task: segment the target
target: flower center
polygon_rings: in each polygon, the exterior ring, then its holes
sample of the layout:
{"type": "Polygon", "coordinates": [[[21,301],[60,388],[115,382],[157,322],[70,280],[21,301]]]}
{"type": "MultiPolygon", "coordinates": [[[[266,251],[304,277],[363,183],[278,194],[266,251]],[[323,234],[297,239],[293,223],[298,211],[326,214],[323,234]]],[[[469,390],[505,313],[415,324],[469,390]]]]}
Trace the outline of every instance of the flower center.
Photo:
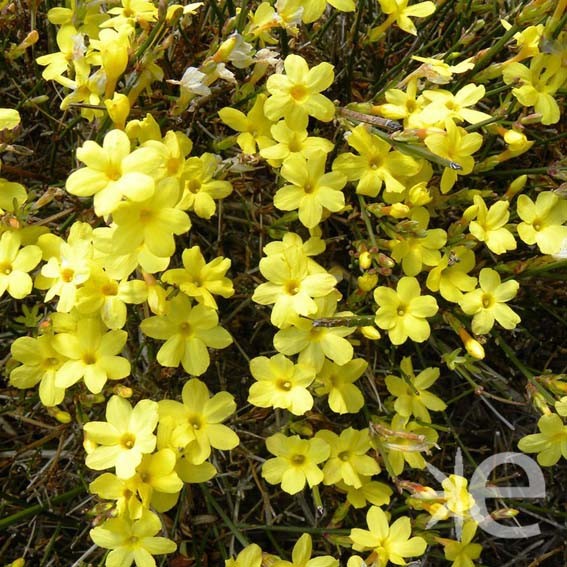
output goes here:
{"type": "Polygon", "coordinates": [[[192,426],[194,430],[199,430],[202,428],[203,424],[199,416],[192,416],[188,419],[191,426],[192,426]]]}
{"type": "Polygon", "coordinates": [[[110,180],[114,181],[118,180],[121,176],[121,173],[118,167],[111,166],[106,170],[106,175],[110,180]]]}
{"type": "Polygon", "coordinates": [[[180,167],[181,161],[179,158],[170,158],[167,163],[167,170],[169,175],[175,175],[180,167]]]}
{"type": "Polygon", "coordinates": [[[82,358],[84,363],[87,365],[91,365],[96,363],[96,356],[92,353],[85,353],[82,358]]]}
{"type": "Polygon", "coordinates": [[[484,294],[482,297],[482,304],[483,308],[488,309],[492,307],[494,303],[494,299],[492,295],[488,294],[484,294]]]}
{"type": "Polygon", "coordinates": [[[195,179],[191,179],[187,184],[187,188],[191,193],[195,194],[199,192],[201,187],[201,184],[199,180],[195,179]]]}
{"type": "Polygon", "coordinates": [[[57,358],[53,357],[50,357],[44,360],[44,367],[51,368],[55,367],[59,365],[59,361],[57,358]]]}
{"type": "Polygon", "coordinates": [[[61,278],[65,283],[69,283],[73,281],[74,275],[74,270],[70,268],[64,268],[61,272],[61,278]]]}
{"type": "Polygon", "coordinates": [[[187,322],[182,322],[179,326],[179,332],[184,336],[188,336],[192,333],[192,329],[191,325],[187,322]]]}
{"type": "Polygon", "coordinates": [[[349,451],[343,451],[338,454],[338,458],[343,461],[345,462],[349,460],[350,459],[350,455],[349,451]]]}
{"type": "Polygon", "coordinates": [[[308,92],[304,85],[299,84],[294,86],[290,90],[290,95],[295,101],[299,103],[303,102],[307,98],[308,92]]]}
{"type": "Polygon", "coordinates": [[[538,232],[543,228],[541,221],[539,219],[535,219],[532,225],[535,231],[538,232]]]}
{"type": "Polygon", "coordinates": [[[302,143],[298,140],[296,136],[294,136],[290,141],[288,145],[289,151],[293,153],[296,153],[301,151],[302,147],[302,143]]]}
{"type": "Polygon", "coordinates": [[[116,296],[118,293],[118,284],[115,282],[109,282],[105,284],[104,284],[101,289],[102,294],[106,296],[116,296]]]}
{"type": "Polygon", "coordinates": [[[153,215],[153,211],[149,209],[142,209],[139,214],[139,219],[141,223],[146,223],[150,221],[152,219],[153,215]]]}
{"type": "Polygon", "coordinates": [[[278,381],[277,384],[279,388],[280,389],[284,391],[290,391],[292,387],[292,385],[290,381],[281,379],[281,380],[278,381]]]}
{"type": "Polygon", "coordinates": [[[379,168],[381,164],[381,160],[380,157],[377,156],[373,156],[369,161],[369,165],[371,169],[375,170],[379,168]]]}
{"type": "Polygon", "coordinates": [[[123,434],[120,440],[120,444],[123,448],[127,449],[131,449],[134,447],[135,443],[135,435],[129,432],[124,434],[123,434]]]}
{"type": "Polygon", "coordinates": [[[303,188],[305,193],[308,194],[310,194],[314,192],[315,188],[312,183],[309,182],[305,184],[303,188]]]}
{"type": "Polygon", "coordinates": [[[405,315],[407,311],[407,307],[404,305],[400,305],[397,309],[397,314],[400,318],[401,317],[405,315]]]}
{"type": "Polygon", "coordinates": [[[295,295],[299,293],[300,289],[300,283],[295,280],[291,280],[287,282],[286,283],[284,287],[286,293],[290,295],[295,295]]]}
{"type": "Polygon", "coordinates": [[[1,263],[0,266],[0,273],[4,274],[5,275],[10,275],[10,274],[12,271],[12,265],[9,263],[1,263]]]}
{"type": "Polygon", "coordinates": [[[297,454],[293,456],[291,460],[294,465],[302,465],[305,461],[305,456],[300,454],[297,454]]]}

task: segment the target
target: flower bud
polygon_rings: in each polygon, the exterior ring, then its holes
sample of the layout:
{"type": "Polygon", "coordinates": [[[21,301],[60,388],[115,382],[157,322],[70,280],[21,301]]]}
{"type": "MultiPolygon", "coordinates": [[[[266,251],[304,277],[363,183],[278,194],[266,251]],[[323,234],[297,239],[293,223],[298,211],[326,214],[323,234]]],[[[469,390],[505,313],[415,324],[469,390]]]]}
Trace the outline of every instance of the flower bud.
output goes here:
{"type": "Polygon", "coordinates": [[[360,254],[359,259],[359,264],[361,268],[362,269],[366,270],[370,268],[372,264],[372,258],[369,252],[365,251],[360,254]]]}
{"type": "Polygon", "coordinates": [[[357,278],[357,282],[359,289],[364,292],[368,292],[375,288],[378,282],[378,275],[374,274],[367,273],[357,278]]]}
{"type": "Polygon", "coordinates": [[[377,328],[373,326],[363,326],[365,327],[360,327],[359,329],[363,336],[370,340],[377,340],[381,338],[381,336],[377,328]]]}
{"type": "Polygon", "coordinates": [[[115,93],[112,99],[108,99],[104,101],[106,107],[109,115],[114,124],[115,128],[122,130],[124,130],[126,120],[130,112],[130,104],[127,96],[119,93],[115,93]]]}

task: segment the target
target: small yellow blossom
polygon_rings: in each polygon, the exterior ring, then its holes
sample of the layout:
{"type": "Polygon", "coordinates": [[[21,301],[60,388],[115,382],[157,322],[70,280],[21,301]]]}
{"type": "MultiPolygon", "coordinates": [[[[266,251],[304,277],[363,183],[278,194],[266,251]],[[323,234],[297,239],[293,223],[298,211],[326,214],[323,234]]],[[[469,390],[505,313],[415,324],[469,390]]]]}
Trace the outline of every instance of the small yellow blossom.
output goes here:
{"type": "Polygon", "coordinates": [[[281,433],[277,433],[266,439],[266,445],[269,451],[276,457],[266,461],[262,468],[262,476],[271,484],[281,483],[282,490],[290,494],[295,494],[303,490],[306,482],[312,487],[319,484],[323,481],[324,475],[322,471],[317,465],[326,460],[330,453],[330,447],[324,440],[316,438],[308,439],[301,439],[298,435],[287,437],[281,433]]]}
{"type": "Polygon", "coordinates": [[[399,565],[406,565],[405,558],[421,556],[425,551],[427,543],[422,537],[411,537],[411,527],[410,518],[406,516],[398,518],[395,522],[390,525],[386,513],[380,508],[372,506],[367,513],[368,530],[353,528],[350,533],[350,538],[353,542],[353,549],[357,551],[373,551],[380,564],[385,566],[390,562],[399,565]]]}
{"type": "Polygon", "coordinates": [[[329,458],[322,469],[325,476],[323,481],[325,485],[336,484],[342,480],[347,486],[362,487],[361,477],[370,477],[379,473],[380,469],[376,459],[367,454],[371,447],[368,429],[358,431],[350,427],[341,432],[340,436],[329,430],[319,430],[315,436],[324,440],[330,445],[330,453],[329,458]]]}
{"type": "Polygon", "coordinates": [[[277,354],[269,359],[265,357],[255,357],[250,362],[250,371],[256,382],[252,384],[249,391],[248,402],[259,407],[270,407],[288,409],[293,415],[302,415],[313,407],[313,397],[307,389],[315,379],[315,372],[312,367],[294,363],[282,354],[277,354]]]}
{"type": "Polygon", "coordinates": [[[33,285],[32,279],[28,273],[36,267],[42,258],[42,251],[37,245],[30,245],[21,247],[21,233],[10,231],[5,231],[0,238],[0,297],[7,291],[10,296],[16,299],[22,299],[31,293],[33,285]]]}
{"type": "Polygon", "coordinates": [[[428,410],[439,411],[446,409],[446,405],[440,398],[428,391],[439,377],[440,373],[439,368],[426,368],[416,376],[414,372],[411,357],[404,357],[400,365],[402,378],[392,375],[386,377],[385,382],[389,392],[396,397],[394,408],[397,413],[403,417],[414,416],[424,422],[431,422],[431,418],[428,410]]]}
{"type": "Polygon", "coordinates": [[[145,510],[140,519],[132,520],[127,517],[113,518],[90,530],[90,536],[97,546],[112,550],[106,558],[106,567],[130,567],[133,561],[139,567],[153,567],[156,563],[152,556],[170,553],[176,550],[177,546],[172,540],[162,537],[155,537],[161,528],[161,522],[156,514],[145,510]]]}
{"type": "Polygon", "coordinates": [[[510,250],[515,250],[517,245],[513,235],[505,226],[509,219],[509,201],[499,201],[494,204],[488,209],[484,201],[480,195],[474,195],[473,200],[474,204],[469,209],[474,212],[474,208],[476,208],[476,220],[472,221],[469,226],[469,230],[474,237],[478,240],[485,243],[488,248],[496,254],[502,254],[510,250]]]}
{"type": "Polygon", "coordinates": [[[156,437],[153,433],[158,421],[158,403],[147,399],[139,401],[133,409],[128,401],[117,396],[112,396],[106,405],[106,422],[96,421],[89,422],[84,425],[84,430],[90,441],[97,443],[96,448],[86,456],[85,462],[88,467],[95,470],[101,470],[116,467],[116,474],[119,478],[126,479],[130,478],[135,474],[137,466],[141,463],[143,455],[154,451],[156,444],[156,437]]]}
{"type": "Polygon", "coordinates": [[[207,307],[218,309],[213,293],[226,298],[231,297],[234,293],[232,281],[225,276],[231,264],[231,260],[220,256],[210,262],[206,263],[199,246],[194,246],[189,249],[185,249],[182,254],[183,268],[173,269],[167,271],[160,277],[163,282],[178,286],[187,296],[195,298],[200,303],[207,307]]]}
{"type": "Polygon", "coordinates": [[[342,173],[335,171],[325,173],[326,154],[317,151],[307,161],[300,153],[289,156],[284,162],[281,171],[281,176],[290,183],[277,191],[274,197],[274,204],[278,209],[286,211],[297,210],[300,222],[308,228],[314,228],[322,219],[325,210],[337,212],[343,209],[345,205],[345,198],[342,190],[346,182],[346,178],[342,173]]]}
{"type": "Polygon", "coordinates": [[[326,62],[321,63],[309,70],[305,60],[300,56],[292,54],[286,57],[284,64],[286,74],[274,74],[269,77],[266,85],[268,91],[271,95],[265,103],[264,110],[267,117],[274,122],[284,117],[292,129],[300,129],[307,116],[312,116],[324,122],[328,122],[333,119],[335,112],[334,104],[330,100],[320,93],[331,85],[334,79],[334,73],[332,65],[326,62]]]}
{"type": "Polygon", "coordinates": [[[559,415],[552,413],[547,415],[543,415],[538,422],[539,433],[527,435],[520,440],[517,447],[522,451],[528,453],[538,453],[537,458],[538,463],[543,466],[552,466],[556,464],[562,456],[567,460],[567,427],[559,415]]]}
{"type": "Polygon", "coordinates": [[[214,309],[201,305],[191,306],[191,300],[181,292],[169,302],[164,315],[157,315],[144,319],[140,326],[143,333],[153,338],[166,341],[158,351],[157,360],[161,365],[168,367],[176,367],[181,364],[187,373],[194,376],[199,376],[206,371],[210,363],[210,358],[207,347],[219,349],[225,348],[232,343],[232,338],[228,332],[218,324],[218,314],[214,309]]]}
{"type": "Polygon", "coordinates": [[[312,541],[311,537],[308,533],[304,533],[297,541],[294,546],[292,552],[292,561],[279,560],[274,563],[272,567],[339,567],[339,561],[328,555],[311,558],[312,552],[312,541]]]}
{"type": "Polygon", "coordinates": [[[562,226],[567,220],[567,200],[560,199],[556,194],[550,191],[543,191],[537,195],[535,204],[527,195],[519,195],[517,203],[517,212],[522,221],[517,227],[518,236],[528,245],[536,244],[542,254],[557,254],[561,249],[562,243],[567,237],[567,226],[562,226]]]}
{"type": "Polygon", "coordinates": [[[515,297],[519,288],[518,282],[510,279],[502,284],[499,273],[490,268],[482,268],[479,277],[479,289],[466,293],[459,302],[460,306],[467,315],[473,315],[472,330],[474,334],[487,334],[492,328],[496,320],[504,329],[514,329],[521,319],[506,303],[515,297]]]}
{"type": "Polygon", "coordinates": [[[378,305],[375,320],[377,326],[388,331],[389,338],[394,345],[402,344],[409,338],[416,342],[423,342],[430,336],[430,327],[427,318],[435,315],[439,309],[434,297],[426,295],[421,297],[421,288],[416,278],[404,276],[399,280],[396,290],[382,286],[374,289],[374,299],[378,305]]]}

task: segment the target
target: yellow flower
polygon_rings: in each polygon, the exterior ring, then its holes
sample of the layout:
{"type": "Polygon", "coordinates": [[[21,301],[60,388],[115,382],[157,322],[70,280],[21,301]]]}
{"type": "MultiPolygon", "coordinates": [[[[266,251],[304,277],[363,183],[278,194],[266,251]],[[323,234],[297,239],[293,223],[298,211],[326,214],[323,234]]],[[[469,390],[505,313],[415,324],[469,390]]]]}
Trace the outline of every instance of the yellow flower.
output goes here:
{"type": "Polygon", "coordinates": [[[535,56],[531,60],[529,69],[521,63],[514,62],[507,65],[503,71],[504,82],[509,85],[521,84],[521,86],[512,89],[512,93],[523,106],[534,107],[535,112],[542,115],[541,123],[545,125],[555,124],[559,121],[561,114],[560,108],[553,96],[561,87],[567,78],[567,69],[562,63],[560,55],[543,53],[535,56]]]}
{"type": "Polygon", "coordinates": [[[45,302],[49,301],[58,295],[59,299],[56,310],[63,312],[69,312],[75,306],[77,288],[86,282],[90,276],[92,252],[92,246],[90,239],[84,238],[80,234],[82,223],[75,223],[76,231],[72,228],[67,242],[51,234],[42,235],[38,240],[38,244],[43,250],[43,256],[48,262],[42,266],[40,274],[36,277],[35,286],[39,289],[47,289],[45,296],[45,302]]]}
{"type": "Polygon", "coordinates": [[[176,208],[179,197],[179,183],[173,178],[167,178],[159,183],[154,194],[149,198],[144,200],[123,202],[117,205],[113,212],[113,220],[116,226],[113,236],[113,243],[116,253],[125,254],[142,245],[146,246],[151,253],[158,257],[170,257],[175,250],[174,234],[180,235],[189,231],[191,224],[189,217],[185,212],[176,208]]]}
{"type": "Polygon", "coordinates": [[[21,233],[10,231],[5,231],[0,238],[0,297],[7,291],[10,296],[16,299],[22,299],[31,293],[33,284],[32,278],[27,273],[35,268],[42,258],[42,251],[38,246],[34,245],[25,246],[21,248],[21,233]]]}
{"type": "Polygon", "coordinates": [[[517,227],[518,236],[528,245],[537,244],[542,254],[557,254],[561,249],[562,243],[567,237],[567,226],[562,226],[567,220],[567,201],[559,198],[556,194],[550,191],[543,191],[537,195],[535,204],[527,195],[519,195],[517,205],[517,212],[522,221],[517,227]]]}
{"type": "Polygon", "coordinates": [[[268,92],[272,95],[265,101],[264,110],[267,117],[274,122],[284,117],[292,129],[301,129],[307,116],[312,116],[324,122],[328,122],[332,120],[335,114],[334,104],[320,92],[328,88],[334,80],[333,66],[325,61],[310,69],[302,57],[293,54],[287,56],[284,62],[286,74],[274,74],[269,77],[266,85],[268,92]]]}
{"type": "Polygon", "coordinates": [[[333,163],[333,169],[345,175],[349,181],[358,181],[356,188],[358,194],[376,197],[384,184],[387,191],[399,193],[405,190],[404,178],[417,174],[420,168],[419,164],[412,158],[392,149],[388,143],[377,136],[369,133],[365,125],[359,125],[350,132],[346,138],[349,145],[358,151],[360,155],[356,155],[350,152],[340,154],[333,163]]]}
{"type": "Polygon", "coordinates": [[[205,306],[215,309],[219,308],[212,294],[217,294],[225,298],[231,297],[234,293],[232,281],[224,276],[231,266],[231,260],[220,256],[210,262],[206,263],[199,246],[194,246],[189,249],[185,249],[182,254],[182,260],[184,268],[172,269],[165,272],[160,278],[164,282],[178,286],[187,296],[194,298],[205,306]]]}
{"type": "Polygon", "coordinates": [[[315,379],[315,372],[313,368],[302,364],[295,364],[281,353],[269,358],[265,357],[255,357],[250,362],[250,372],[257,382],[251,385],[248,398],[248,402],[258,407],[270,407],[288,409],[293,415],[302,415],[313,407],[313,398],[307,389],[315,379]]]}
{"type": "Polygon", "coordinates": [[[406,276],[399,280],[396,290],[382,286],[374,289],[374,298],[379,307],[376,313],[375,321],[377,326],[388,331],[389,338],[394,345],[402,344],[409,338],[416,342],[423,342],[430,336],[430,327],[426,318],[434,316],[438,310],[438,306],[434,296],[420,296],[421,289],[416,278],[406,276]]]}
{"type": "Polygon", "coordinates": [[[193,211],[201,218],[210,219],[216,212],[216,200],[226,198],[232,191],[232,185],[227,181],[214,179],[219,163],[219,158],[212,153],[205,153],[199,157],[191,157],[186,161],[183,178],[185,182],[181,198],[177,205],[178,209],[193,211]]]}
{"type": "Polygon", "coordinates": [[[431,125],[442,124],[449,118],[459,122],[464,121],[473,124],[491,119],[492,115],[469,108],[475,104],[485,96],[485,87],[482,85],[476,85],[471,83],[466,85],[454,94],[444,89],[428,90],[423,91],[422,96],[431,103],[422,108],[422,118],[431,125]]]}
{"type": "Polygon", "coordinates": [[[172,400],[163,400],[159,402],[160,423],[164,418],[173,417],[171,437],[171,443],[176,447],[182,447],[188,450],[184,454],[192,464],[198,465],[204,462],[210,455],[212,447],[221,450],[232,450],[239,444],[239,437],[228,427],[221,423],[236,411],[236,406],[233,396],[225,391],[220,392],[211,397],[206,385],[201,381],[195,378],[185,383],[182,392],[182,403],[172,400]]]}
{"type": "Polygon", "coordinates": [[[339,561],[328,555],[321,556],[311,559],[312,551],[312,540],[310,535],[305,533],[296,542],[292,551],[292,561],[279,560],[274,563],[272,567],[339,567],[339,561]]]}
{"type": "Polygon", "coordinates": [[[447,240],[447,233],[442,228],[432,229],[427,229],[430,218],[428,211],[423,207],[413,207],[408,218],[415,223],[415,230],[406,236],[399,234],[393,244],[391,256],[397,263],[401,262],[403,271],[408,276],[415,276],[421,272],[425,266],[437,266],[441,260],[439,249],[445,245],[447,240]]]}
{"type": "Polygon", "coordinates": [[[90,538],[100,547],[111,550],[106,559],[105,567],[130,567],[133,561],[139,567],[154,567],[156,563],[152,556],[171,553],[177,549],[176,544],[168,538],[154,536],[160,531],[162,526],[158,516],[149,511],[145,511],[140,519],[133,520],[126,517],[114,518],[106,521],[102,524],[90,530],[90,538]]]}
{"type": "Polygon", "coordinates": [[[429,134],[424,141],[425,144],[430,151],[435,154],[459,165],[462,169],[458,170],[449,167],[445,167],[442,175],[440,187],[443,194],[449,192],[457,180],[458,175],[467,175],[472,172],[474,165],[474,160],[471,155],[481,147],[483,139],[482,135],[476,132],[468,133],[462,128],[458,127],[451,118],[445,121],[445,132],[429,134]]]}
{"type": "Polygon", "coordinates": [[[519,287],[518,281],[510,280],[502,283],[499,273],[490,268],[483,268],[479,275],[479,288],[464,295],[459,302],[460,306],[467,315],[473,315],[472,330],[474,334],[487,334],[492,328],[496,320],[504,329],[514,329],[520,321],[520,317],[505,303],[516,297],[519,287]]]}
{"type": "Polygon", "coordinates": [[[89,422],[84,425],[84,430],[90,441],[97,444],[96,448],[86,456],[85,462],[88,467],[95,470],[101,470],[116,467],[116,474],[119,478],[126,479],[130,478],[135,474],[137,466],[141,463],[143,454],[151,453],[156,447],[156,437],[153,433],[158,421],[158,406],[157,402],[145,399],[138,402],[133,409],[128,401],[115,395],[111,397],[106,406],[106,422],[96,421],[89,422]]]}
{"type": "Polygon", "coordinates": [[[517,447],[522,451],[528,453],[538,453],[537,458],[538,463],[543,466],[552,466],[556,464],[562,456],[567,460],[567,427],[559,415],[552,413],[547,415],[543,415],[538,422],[538,426],[540,433],[527,435],[520,440],[517,447]]]}
{"type": "Polygon", "coordinates": [[[410,518],[406,516],[399,518],[390,526],[386,513],[380,508],[373,506],[367,512],[367,522],[369,530],[353,528],[350,533],[350,538],[353,542],[353,549],[357,551],[373,551],[380,564],[385,566],[390,562],[400,565],[406,565],[405,558],[421,556],[425,551],[427,543],[422,537],[411,537],[411,527],[410,518]]]}
{"type": "Polygon", "coordinates": [[[392,489],[386,484],[381,482],[375,481],[370,477],[358,476],[361,483],[360,487],[350,486],[342,482],[337,483],[337,488],[341,491],[346,492],[347,501],[356,509],[365,508],[369,502],[376,506],[383,506],[389,504],[390,498],[393,493],[392,489]]]}
{"type": "Polygon", "coordinates": [[[306,159],[313,157],[316,152],[330,153],[334,147],[333,143],[325,138],[308,136],[307,128],[307,117],[301,129],[292,129],[284,119],[271,127],[271,135],[277,143],[264,148],[260,150],[260,154],[263,158],[268,160],[273,167],[279,167],[284,160],[291,156],[299,154],[306,159]]]}
{"type": "Polygon", "coordinates": [[[313,298],[328,295],[336,285],[336,279],[332,275],[325,272],[310,273],[310,265],[307,257],[302,248],[295,246],[288,246],[283,249],[281,253],[272,254],[260,260],[260,272],[269,281],[257,287],[252,297],[253,301],[262,305],[274,304],[271,316],[271,323],[280,328],[285,328],[291,325],[299,315],[309,316],[317,312],[317,305],[313,298]]]}
{"type": "Polygon", "coordinates": [[[328,360],[325,360],[322,368],[316,377],[315,392],[319,397],[328,393],[328,404],[332,411],[339,414],[352,413],[356,413],[361,409],[364,404],[364,398],[359,388],[354,384],[366,370],[368,363],[362,359],[354,359],[341,366],[338,365],[328,360]]]}
{"type": "Polygon", "coordinates": [[[277,458],[267,459],[262,468],[262,475],[268,483],[273,484],[281,483],[282,490],[290,494],[295,494],[303,490],[306,482],[312,487],[321,483],[324,477],[322,470],[317,466],[328,458],[330,451],[330,447],[324,440],[316,438],[310,439],[301,439],[298,435],[287,437],[281,433],[277,433],[266,439],[266,445],[268,449],[277,458]]]}
{"type": "Polygon", "coordinates": [[[268,147],[274,143],[270,134],[270,129],[273,123],[272,121],[266,119],[264,112],[264,104],[267,97],[265,94],[259,94],[247,115],[236,109],[229,107],[222,108],[218,113],[222,121],[234,130],[240,132],[237,138],[237,142],[244,154],[253,155],[258,151],[268,147]]]}
{"type": "Polygon", "coordinates": [[[477,240],[484,242],[489,249],[496,254],[501,254],[507,251],[516,249],[517,245],[513,235],[505,226],[509,219],[509,201],[499,201],[494,204],[488,209],[484,201],[480,195],[474,195],[473,199],[474,205],[470,206],[471,211],[476,206],[476,220],[472,221],[469,226],[469,230],[477,240]]]}
{"type": "Polygon", "coordinates": [[[77,151],[77,159],[87,165],[69,175],[65,186],[69,193],[81,197],[94,196],[94,204],[96,215],[103,216],[112,213],[123,197],[136,201],[144,201],[153,195],[155,190],[155,181],[163,172],[163,165],[160,154],[150,147],[139,148],[131,152],[131,145],[127,134],[120,130],[112,130],[105,135],[102,147],[94,141],[88,140],[77,151]]]}
{"type": "Polygon", "coordinates": [[[241,551],[235,559],[231,558],[225,561],[225,567],[261,567],[262,559],[262,550],[257,544],[250,544],[241,551]]]}
{"type": "Polygon", "coordinates": [[[444,299],[456,303],[463,297],[463,292],[467,292],[471,291],[476,287],[477,278],[468,275],[468,272],[472,270],[476,264],[474,252],[464,246],[457,246],[443,256],[437,266],[432,269],[427,276],[426,285],[431,291],[439,292],[444,299]]]}
{"type": "Polygon", "coordinates": [[[363,485],[360,477],[370,477],[380,472],[380,468],[376,460],[367,454],[371,447],[368,429],[358,431],[350,427],[341,432],[340,436],[329,430],[324,429],[317,432],[316,437],[324,440],[330,445],[330,453],[329,458],[322,469],[325,476],[323,481],[325,485],[336,484],[342,481],[347,485],[359,488],[363,485]]]}
{"type": "Polygon", "coordinates": [[[11,353],[13,358],[22,364],[11,371],[10,376],[10,384],[16,388],[25,389],[33,387],[39,382],[39,396],[43,405],[50,407],[60,404],[63,400],[65,395],[65,388],[57,387],[55,380],[56,374],[66,359],[54,349],[52,345],[53,336],[46,334],[36,338],[28,337],[19,337],[11,345],[11,353]]]}
{"type": "Polygon", "coordinates": [[[97,265],[92,265],[90,277],[77,291],[76,298],[76,306],[78,311],[85,314],[92,314],[99,311],[103,322],[110,329],[121,329],[125,325],[127,314],[126,303],[133,304],[143,303],[147,298],[147,287],[144,281],[134,280],[118,282],[112,278],[101,268],[97,265]]]}
{"type": "Polygon", "coordinates": [[[396,397],[394,408],[397,413],[403,417],[414,416],[424,422],[431,422],[431,418],[428,410],[437,411],[443,411],[447,406],[441,399],[428,391],[439,377],[440,373],[439,368],[426,368],[415,377],[411,357],[404,357],[400,365],[402,378],[392,375],[386,377],[385,382],[389,392],[396,397]]]}
{"type": "Polygon", "coordinates": [[[317,373],[321,370],[326,357],[339,365],[345,364],[353,358],[353,347],[345,337],[356,331],[354,327],[339,326],[327,327],[314,327],[313,319],[329,317],[339,317],[350,313],[335,313],[338,299],[340,299],[340,294],[335,291],[321,298],[315,298],[317,310],[310,319],[301,317],[292,322],[292,326],[278,331],[274,337],[274,348],[285,355],[291,356],[299,353],[298,363],[312,367],[317,373]]]}
{"type": "Polygon", "coordinates": [[[72,333],[59,333],[53,338],[52,345],[55,350],[68,359],[57,372],[55,386],[62,388],[67,388],[82,379],[90,392],[97,394],[101,392],[108,379],[115,380],[122,379],[130,374],[130,364],[128,360],[117,355],[121,352],[126,342],[128,335],[126,331],[118,330],[104,332],[103,327],[97,318],[83,318],[78,321],[76,331],[72,333]]]}
{"type": "Polygon", "coordinates": [[[417,35],[417,31],[414,23],[410,18],[412,17],[423,18],[432,14],[435,10],[435,5],[432,1],[427,1],[408,6],[409,0],[379,0],[383,13],[388,15],[387,20],[382,24],[376,28],[370,30],[369,37],[371,41],[377,40],[387,28],[395,22],[405,32],[413,35],[417,35]]]}
{"type": "Polygon", "coordinates": [[[194,376],[199,376],[206,371],[210,363],[210,358],[207,347],[220,349],[225,348],[233,342],[229,333],[218,324],[218,316],[215,310],[200,304],[192,307],[188,297],[181,293],[170,300],[165,314],[161,316],[152,316],[142,321],[140,327],[143,333],[153,338],[166,341],[157,353],[157,360],[162,366],[171,367],[177,367],[181,364],[187,373],[194,376]]]}
{"type": "Polygon", "coordinates": [[[346,182],[346,177],[341,173],[332,171],[325,174],[326,153],[316,152],[311,158],[307,160],[298,154],[291,155],[284,161],[281,171],[281,176],[292,184],[279,188],[274,197],[274,204],[279,210],[289,211],[298,209],[298,216],[302,224],[308,228],[314,228],[322,219],[325,209],[332,212],[337,212],[343,209],[345,204],[345,198],[341,190],[346,182]]]}
{"type": "Polygon", "coordinates": [[[474,561],[480,557],[483,548],[481,544],[475,543],[471,543],[477,531],[477,523],[471,520],[464,523],[462,530],[460,541],[451,540],[449,539],[436,537],[435,539],[444,546],[445,559],[453,562],[451,567],[474,567],[474,561]]]}

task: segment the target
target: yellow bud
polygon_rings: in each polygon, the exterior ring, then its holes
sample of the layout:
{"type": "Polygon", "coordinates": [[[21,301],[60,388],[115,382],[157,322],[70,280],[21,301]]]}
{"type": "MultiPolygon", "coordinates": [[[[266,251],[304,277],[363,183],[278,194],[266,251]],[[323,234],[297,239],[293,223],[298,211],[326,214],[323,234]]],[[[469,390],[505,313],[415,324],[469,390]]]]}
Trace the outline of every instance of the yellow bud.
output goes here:
{"type": "Polygon", "coordinates": [[[461,327],[458,332],[459,336],[463,342],[466,350],[469,355],[478,360],[481,360],[485,358],[485,352],[483,346],[467,332],[465,328],[461,327]]]}
{"type": "Polygon", "coordinates": [[[402,203],[395,203],[390,206],[390,211],[389,215],[395,218],[403,218],[407,217],[410,211],[410,207],[402,203]]]}
{"type": "Polygon", "coordinates": [[[503,198],[510,200],[521,191],[522,191],[526,184],[527,180],[527,175],[524,174],[518,177],[511,182],[503,198]]]}
{"type": "Polygon", "coordinates": [[[365,326],[359,328],[361,333],[363,334],[363,336],[370,340],[377,340],[381,338],[381,336],[377,328],[373,326],[365,326]]]}
{"type": "Polygon", "coordinates": [[[133,392],[132,388],[119,384],[118,384],[113,387],[113,393],[125,399],[128,399],[132,397],[133,393],[133,392]]]}
{"type": "Polygon", "coordinates": [[[237,40],[237,36],[232,36],[223,42],[220,46],[216,53],[214,54],[213,59],[216,63],[227,61],[227,60],[234,48],[236,44],[237,40]]]}
{"type": "Polygon", "coordinates": [[[365,270],[370,268],[372,263],[372,258],[369,252],[365,251],[360,254],[359,259],[359,264],[361,268],[365,270]]]}
{"type": "Polygon", "coordinates": [[[512,518],[518,515],[519,513],[518,509],[508,508],[501,509],[495,510],[489,515],[496,520],[512,518]]]}
{"type": "Polygon", "coordinates": [[[374,274],[367,273],[357,278],[358,288],[364,292],[368,292],[375,288],[378,282],[378,275],[374,274]]]}
{"type": "Polygon", "coordinates": [[[104,101],[106,107],[109,115],[117,129],[124,130],[126,120],[130,112],[130,103],[127,96],[119,93],[115,93],[112,99],[108,99],[104,101]]]}
{"type": "Polygon", "coordinates": [[[48,413],[54,418],[61,423],[66,424],[72,422],[72,417],[68,412],[61,410],[55,406],[53,407],[47,408],[48,413]]]}
{"type": "Polygon", "coordinates": [[[175,23],[183,14],[183,6],[179,4],[174,4],[169,6],[166,13],[166,20],[167,24],[171,25],[175,23]]]}
{"type": "Polygon", "coordinates": [[[24,559],[20,557],[12,562],[9,567],[24,567],[25,563],[25,561],[24,559]]]}
{"type": "Polygon", "coordinates": [[[431,202],[432,198],[426,186],[426,182],[422,182],[415,185],[409,189],[408,193],[408,197],[407,201],[409,206],[423,206],[430,202],[431,202]]]}

